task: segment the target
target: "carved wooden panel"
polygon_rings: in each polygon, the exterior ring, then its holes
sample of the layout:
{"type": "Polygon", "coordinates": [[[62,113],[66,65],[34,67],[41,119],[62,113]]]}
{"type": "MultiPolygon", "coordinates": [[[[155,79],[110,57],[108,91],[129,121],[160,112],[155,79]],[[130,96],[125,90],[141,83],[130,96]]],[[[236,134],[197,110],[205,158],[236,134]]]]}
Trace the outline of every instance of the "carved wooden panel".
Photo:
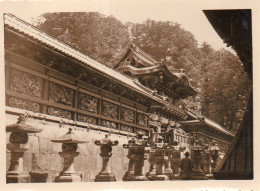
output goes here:
{"type": "Polygon", "coordinates": [[[13,70],[12,74],[11,89],[12,90],[18,93],[20,93],[36,97],[41,97],[42,93],[42,79],[26,73],[22,72],[18,70],[13,70]]]}
{"type": "Polygon", "coordinates": [[[121,120],[131,123],[135,122],[134,121],[134,111],[130,110],[131,109],[127,109],[123,107],[121,109],[121,120]]]}
{"type": "Polygon", "coordinates": [[[148,117],[146,115],[139,113],[137,113],[137,123],[138,125],[147,127],[147,121],[148,117]]]}
{"type": "Polygon", "coordinates": [[[104,101],[103,102],[103,115],[109,117],[113,119],[116,119],[118,115],[118,106],[114,104],[104,101]]]}
{"type": "Polygon", "coordinates": [[[78,121],[82,122],[86,122],[87,123],[96,125],[97,123],[97,122],[96,118],[90,116],[84,115],[79,114],[78,117],[78,121]]]}
{"type": "Polygon", "coordinates": [[[9,100],[9,104],[11,107],[20,108],[18,109],[23,109],[39,113],[40,111],[40,105],[36,103],[29,101],[18,98],[10,98],[9,100]]]}
{"type": "Polygon", "coordinates": [[[60,85],[54,83],[50,83],[49,96],[49,100],[54,102],[72,106],[73,98],[73,90],[60,85]]]}
{"type": "Polygon", "coordinates": [[[112,129],[117,129],[117,124],[114,122],[109,121],[105,120],[102,120],[101,122],[101,126],[105,127],[114,128],[112,129]]]}
{"type": "Polygon", "coordinates": [[[133,127],[132,127],[125,125],[121,125],[121,130],[133,133],[134,131],[133,127]]]}
{"type": "Polygon", "coordinates": [[[95,113],[97,113],[98,103],[98,99],[94,97],[83,93],[79,93],[79,108],[81,109],[95,113]]]}
{"type": "Polygon", "coordinates": [[[72,117],[72,116],[71,112],[61,109],[53,107],[48,107],[48,114],[49,114],[53,116],[64,118],[71,119],[72,117]]]}

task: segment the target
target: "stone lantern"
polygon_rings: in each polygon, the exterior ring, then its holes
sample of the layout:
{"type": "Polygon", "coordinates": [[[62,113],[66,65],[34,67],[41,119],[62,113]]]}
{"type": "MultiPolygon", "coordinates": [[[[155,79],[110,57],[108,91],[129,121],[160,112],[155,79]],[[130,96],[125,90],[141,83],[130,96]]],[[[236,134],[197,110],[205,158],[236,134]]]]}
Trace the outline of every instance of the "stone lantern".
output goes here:
{"type": "Polygon", "coordinates": [[[97,182],[109,182],[116,181],[115,177],[111,172],[110,168],[109,167],[109,160],[112,155],[112,146],[114,146],[118,145],[118,141],[113,141],[108,138],[108,134],[107,136],[106,134],[104,139],[95,141],[95,144],[99,146],[100,146],[100,155],[102,158],[102,168],[98,175],[95,177],[94,181],[97,182]]]}
{"type": "Polygon", "coordinates": [[[150,150],[149,153],[149,157],[148,161],[150,166],[149,169],[150,170],[146,173],[146,177],[149,179],[147,180],[153,180],[156,175],[155,166],[156,163],[155,158],[155,152],[154,150],[150,150]]]}
{"type": "Polygon", "coordinates": [[[157,137],[157,142],[151,147],[153,151],[154,149],[155,155],[156,173],[156,175],[150,180],[162,180],[164,181],[169,180],[168,176],[164,174],[164,166],[166,157],[165,156],[165,149],[167,145],[168,144],[164,144],[163,140],[164,139],[160,136],[157,137]]]}
{"type": "Polygon", "coordinates": [[[212,171],[214,171],[216,167],[218,160],[219,154],[219,150],[218,143],[214,140],[213,140],[211,145],[210,147],[211,155],[213,162],[211,163],[212,171]]]}
{"type": "Polygon", "coordinates": [[[138,133],[137,135],[137,139],[130,143],[130,146],[129,143],[127,147],[125,144],[124,148],[130,147],[129,148],[133,149],[132,154],[134,162],[134,174],[131,178],[131,175],[127,181],[145,181],[149,180],[144,175],[144,160],[148,159],[148,156],[145,149],[148,145],[147,141],[142,138],[143,134],[142,133],[138,133]]]}
{"type": "Polygon", "coordinates": [[[74,168],[74,158],[78,156],[79,154],[79,152],[77,152],[78,145],[76,144],[83,143],[87,143],[88,141],[81,140],[78,136],[73,133],[71,128],[69,128],[69,131],[64,135],[57,138],[51,140],[52,142],[61,143],[62,143],[62,152],[59,152],[59,154],[63,159],[64,157],[64,164],[63,169],[60,173],[55,179],[55,182],[81,182],[81,178],[76,172],[74,168]]]}
{"type": "Polygon", "coordinates": [[[191,155],[194,162],[194,168],[192,170],[192,179],[197,180],[197,179],[200,180],[205,180],[208,178],[205,175],[204,171],[201,168],[202,161],[202,157],[203,147],[200,145],[198,140],[195,140],[195,142],[193,146],[191,146],[192,155],[191,155]]]}
{"type": "Polygon", "coordinates": [[[7,183],[27,183],[31,182],[31,178],[29,174],[23,170],[23,156],[25,151],[29,149],[28,141],[28,133],[37,133],[42,131],[42,129],[36,128],[32,126],[25,123],[26,119],[25,116],[21,115],[18,119],[17,123],[15,124],[10,125],[6,126],[6,132],[11,132],[9,140],[11,142],[7,144],[7,150],[8,148],[11,152],[11,159],[9,168],[6,174],[6,179],[7,183]]]}
{"type": "Polygon", "coordinates": [[[128,154],[127,156],[129,160],[128,169],[123,178],[123,181],[129,181],[133,180],[134,173],[135,155],[134,153],[135,149],[134,145],[135,141],[133,137],[131,141],[130,139],[128,142],[128,144],[123,144],[123,148],[129,149],[128,150],[128,154]]]}
{"type": "Polygon", "coordinates": [[[168,178],[171,174],[172,175],[171,160],[170,161],[171,155],[170,157],[171,153],[172,146],[169,144],[168,143],[165,147],[165,153],[164,160],[165,166],[165,170],[164,174],[168,176],[168,178]]]}
{"type": "Polygon", "coordinates": [[[187,148],[184,146],[180,146],[178,141],[173,141],[172,146],[171,148],[169,157],[171,162],[172,173],[169,177],[170,180],[177,180],[181,179],[180,174],[180,164],[181,156],[181,152],[182,152],[187,148]]]}
{"type": "Polygon", "coordinates": [[[213,177],[211,163],[212,158],[211,155],[211,149],[210,151],[209,147],[207,143],[204,147],[203,160],[203,167],[205,174],[208,178],[208,179],[212,179],[213,177]]]}

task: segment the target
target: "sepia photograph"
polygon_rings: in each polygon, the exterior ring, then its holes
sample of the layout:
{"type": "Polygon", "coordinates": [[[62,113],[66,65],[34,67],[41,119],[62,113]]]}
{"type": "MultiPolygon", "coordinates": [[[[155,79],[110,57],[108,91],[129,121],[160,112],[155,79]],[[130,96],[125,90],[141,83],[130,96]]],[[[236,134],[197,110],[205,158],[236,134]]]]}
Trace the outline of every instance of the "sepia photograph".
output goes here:
{"type": "Polygon", "coordinates": [[[237,6],[195,6],[195,1],[162,0],[141,1],[93,0],[85,1],[21,2],[8,2],[2,12],[3,28],[2,53],[3,87],[2,128],[4,168],[3,175],[5,187],[30,188],[47,185],[61,185],[65,188],[82,183],[90,183],[94,189],[99,185],[111,185],[103,189],[113,188],[118,181],[123,188],[135,188],[135,185],[154,185],[153,190],[162,190],[162,185],[167,184],[170,188],[178,184],[191,191],[187,184],[197,183],[202,188],[213,182],[218,185],[224,182],[255,181],[255,170],[253,129],[255,117],[253,100],[255,89],[253,81],[253,7],[237,6]]]}

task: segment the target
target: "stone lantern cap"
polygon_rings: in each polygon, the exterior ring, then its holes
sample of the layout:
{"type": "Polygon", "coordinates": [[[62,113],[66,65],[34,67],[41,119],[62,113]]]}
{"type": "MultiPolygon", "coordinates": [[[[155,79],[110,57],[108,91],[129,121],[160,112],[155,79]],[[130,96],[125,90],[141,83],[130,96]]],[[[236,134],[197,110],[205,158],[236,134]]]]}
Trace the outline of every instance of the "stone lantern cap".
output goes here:
{"type": "Polygon", "coordinates": [[[149,114],[150,119],[154,120],[155,121],[159,120],[159,116],[155,114],[149,114]]]}
{"type": "Polygon", "coordinates": [[[82,139],[75,134],[73,133],[71,128],[69,128],[69,131],[64,135],[57,138],[51,140],[52,142],[63,143],[87,143],[89,142],[82,139]]]}
{"type": "Polygon", "coordinates": [[[96,146],[97,145],[104,146],[114,146],[118,144],[118,142],[116,139],[115,141],[109,140],[111,139],[107,136],[109,135],[105,135],[105,138],[104,138],[100,140],[95,141],[96,146]]]}
{"type": "Polygon", "coordinates": [[[172,127],[175,126],[176,123],[173,121],[169,121],[169,125],[172,127]]]}
{"type": "Polygon", "coordinates": [[[198,140],[195,140],[195,142],[193,146],[191,146],[191,149],[194,150],[201,150],[199,151],[203,150],[203,146],[200,145],[198,140]]]}
{"type": "Polygon", "coordinates": [[[6,128],[6,132],[16,132],[31,133],[35,133],[40,132],[43,130],[39,128],[35,128],[35,127],[25,123],[26,119],[24,115],[20,115],[16,124],[7,125],[6,128]]]}
{"type": "Polygon", "coordinates": [[[160,117],[160,119],[159,119],[161,123],[161,124],[166,125],[168,124],[168,119],[164,118],[165,117],[160,117]]]}

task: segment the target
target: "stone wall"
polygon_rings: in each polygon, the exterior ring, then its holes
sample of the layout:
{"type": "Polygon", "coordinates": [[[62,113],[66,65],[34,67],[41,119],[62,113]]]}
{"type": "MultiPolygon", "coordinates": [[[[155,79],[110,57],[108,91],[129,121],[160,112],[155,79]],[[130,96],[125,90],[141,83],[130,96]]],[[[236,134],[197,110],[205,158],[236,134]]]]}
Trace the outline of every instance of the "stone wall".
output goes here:
{"type": "MultiPolygon", "coordinates": [[[[31,134],[29,136],[29,140],[27,144],[30,144],[30,149],[24,153],[24,169],[28,172],[32,170],[32,157],[36,158],[37,165],[43,170],[47,170],[49,174],[48,177],[47,182],[54,182],[55,176],[57,176],[62,169],[63,165],[63,159],[58,154],[61,150],[61,144],[51,142],[51,139],[58,137],[67,133],[70,126],[73,130],[73,132],[83,139],[89,141],[89,143],[83,144],[79,144],[78,151],[81,154],[75,158],[75,170],[80,174],[82,174],[82,182],[93,182],[95,177],[101,169],[102,161],[101,157],[99,155],[99,146],[94,145],[94,141],[104,138],[106,133],[93,130],[88,130],[84,128],[65,125],[61,126],[57,123],[35,119],[28,119],[26,123],[43,129],[41,133],[31,134]]],[[[112,172],[115,176],[117,181],[122,181],[122,178],[128,167],[128,161],[127,156],[128,150],[123,148],[122,145],[127,143],[131,137],[121,135],[111,134],[110,138],[113,140],[118,140],[119,144],[113,147],[112,156],[110,159],[110,165],[112,172]]],[[[6,114],[6,125],[17,123],[18,116],[16,115],[6,114]]],[[[10,153],[7,149],[6,160],[6,169],[7,171],[10,164],[10,153]]],[[[145,172],[148,172],[149,166],[148,161],[145,161],[145,172]]],[[[8,143],[10,133],[7,133],[6,139],[6,143],[8,143]]]]}

